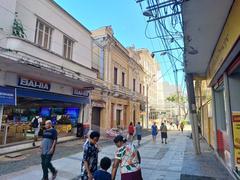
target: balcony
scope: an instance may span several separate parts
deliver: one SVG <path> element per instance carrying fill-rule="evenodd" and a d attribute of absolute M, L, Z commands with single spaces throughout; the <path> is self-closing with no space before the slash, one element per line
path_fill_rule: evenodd
<path fill-rule="evenodd" d="M 126 99 L 128 99 L 132 97 L 132 93 L 131 92 L 128 88 L 117 85 L 112 85 L 113 96 L 116 97 L 120 97 Z"/>
<path fill-rule="evenodd" d="M 117 85 L 112 85 L 113 96 L 118 97 L 120 97 L 126 99 L 131 99 L 132 101 L 136 101 L 141 103 L 145 103 L 147 100 L 146 96 L 144 96 L 141 94 L 137 92 L 135 92 L 127 88 Z"/>
<path fill-rule="evenodd" d="M 91 69 L 75 62 L 70 60 L 65 59 L 61 56 L 55 53 L 48 50 L 44 49 L 25 39 L 18 38 L 18 37 L 11 36 L 7 38 L 6 48 L 1 48 L 1 56 L 5 57 L 6 61 L 11 64 L 17 63 L 25 66 L 34 67 L 45 70 L 52 73 L 57 74 L 63 75 L 68 78 L 75 80 L 79 80 L 86 83 L 86 85 L 92 85 L 101 86 L 102 83 L 96 82 L 97 74 Z"/>
<path fill-rule="evenodd" d="M 11 36 L 7 38 L 7 45 L 6 49 L 8 49 L 16 52 L 19 54 L 23 54 L 32 56 L 41 59 L 44 63 L 44 61 L 57 66 L 63 67 L 67 69 L 70 69 L 75 72 L 81 72 L 81 74 L 88 75 L 89 77 L 96 78 L 96 73 L 91 70 L 91 69 L 80 64 L 76 62 L 69 60 L 65 59 L 61 56 L 49 50 L 44 49 L 33 43 L 32 42 L 25 39 L 18 38 L 18 37 Z"/>
<path fill-rule="evenodd" d="M 133 92 L 132 100 L 134 101 L 141 102 L 142 103 L 147 101 L 146 95 L 145 97 L 144 95 L 137 92 Z"/>

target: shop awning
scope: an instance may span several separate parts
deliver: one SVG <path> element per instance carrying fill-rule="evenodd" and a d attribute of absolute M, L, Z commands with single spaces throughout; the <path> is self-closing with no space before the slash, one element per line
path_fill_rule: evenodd
<path fill-rule="evenodd" d="M 21 88 L 17 88 L 17 97 L 29 97 L 46 100 L 49 100 L 61 102 L 73 103 L 82 104 L 89 104 L 90 102 L 89 97 L 83 97 L 71 96 L 59 94 L 49 92 L 39 91 L 34 90 L 30 89 Z"/>
<path fill-rule="evenodd" d="M 189 1 L 184 1 L 182 8 L 182 13 L 184 24 L 184 33 L 185 55 L 185 73 L 193 73 L 194 75 L 201 76 L 205 77 L 206 75 L 208 66 L 217 42 L 224 26 L 227 17 L 232 4 L 233 0 L 210 0 L 212 1 L 206 0 L 193 0 Z M 191 50 L 197 50 L 194 54 Z"/>

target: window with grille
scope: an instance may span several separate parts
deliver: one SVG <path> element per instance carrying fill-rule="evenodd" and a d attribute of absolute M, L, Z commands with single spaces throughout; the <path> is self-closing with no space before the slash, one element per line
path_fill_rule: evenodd
<path fill-rule="evenodd" d="M 125 74 L 126 73 L 122 72 L 122 86 L 125 87 Z"/>
<path fill-rule="evenodd" d="M 136 79 L 133 79 L 133 90 L 135 93 L 136 89 Z"/>
<path fill-rule="evenodd" d="M 35 36 L 35 43 L 40 46 L 46 49 L 50 49 L 51 41 L 52 30 L 54 30 L 51 27 L 39 20 L 37 20 Z"/>
<path fill-rule="evenodd" d="M 117 85 L 117 81 L 118 77 L 117 78 L 118 70 L 115 66 L 114 68 L 114 84 Z"/>
<path fill-rule="evenodd" d="M 73 41 L 67 37 L 65 35 L 64 37 L 63 52 L 63 57 L 67 59 L 72 59 L 73 45 Z"/>

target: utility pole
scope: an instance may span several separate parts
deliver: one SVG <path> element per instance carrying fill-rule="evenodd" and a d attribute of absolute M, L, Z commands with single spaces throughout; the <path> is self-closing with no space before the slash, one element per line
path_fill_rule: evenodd
<path fill-rule="evenodd" d="M 177 118 L 179 121 L 180 113 L 180 97 L 178 85 L 178 70 L 175 66 L 174 75 L 175 75 L 176 87 L 177 99 L 178 111 Z"/>
<path fill-rule="evenodd" d="M 152 83 L 157 82 L 152 79 L 156 76 L 155 75 L 154 73 L 148 81 L 147 84 L 147 130 L 149 126 L 149 86 L 153 85 L 152 84 Z"/>
<path fill-rule="evenodd" d="M 186 74 L 187 93 L 188 94 L 189 112 L 189 116 L 191 123 L 192 130 L 193 144 L 195 149 L 195 153 L 197 154 L 201 154 L 200 144 L 199 139 L 198 124 L 196 110 L 196 106 L 195 95 L 193 81 L 193 75 L 188 73 L 189 74 Z"/>

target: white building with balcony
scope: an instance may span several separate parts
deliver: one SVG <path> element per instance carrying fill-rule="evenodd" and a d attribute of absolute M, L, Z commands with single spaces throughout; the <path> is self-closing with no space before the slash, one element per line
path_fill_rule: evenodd
<path fill-rule="evenodd" d="M 69 14 L 52 0 L 14 0 L 8 1 L 4 0 L 0 0 L 0 84 L 2 97 L 0 95 L 0 126 L 9 123 L 26 123 L 31 121 L 32 117 L 38 114 L 44 119 L 51 119 L 54 124 L 66 124 L 70 123 L 74 127 L 78 122 L 86 123 L 89 119 L 87 111 L 90 100 L 89 94 L 87 90 L 97 87 L 100 83 L 96 82 L 97 74 L 92 69 L 92 43 L 91 32 Z"/>

